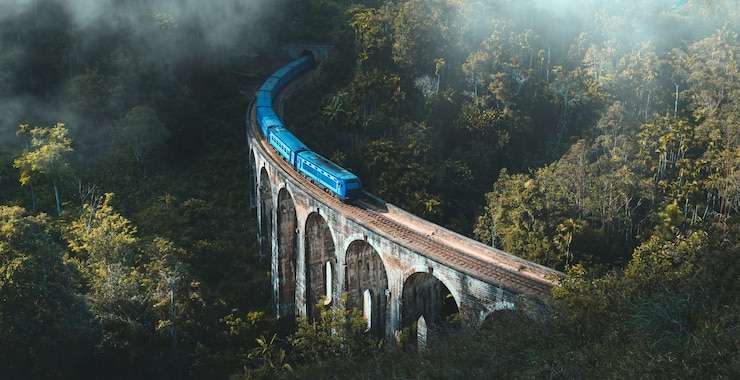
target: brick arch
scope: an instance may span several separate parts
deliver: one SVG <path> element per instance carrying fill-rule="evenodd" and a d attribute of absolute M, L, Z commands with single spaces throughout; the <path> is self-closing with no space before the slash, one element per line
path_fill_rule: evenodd
<path fill-rule="evenodd" d="M 255 157 L 254 150 L 250 148 L 249 155 L 248 179 L 249 187 L 249 194 L 250 198 L 248 203 L 250 208 L 255 208 L 256 206 L 258 191 L 256 161 Z"/>
<path fill-rule="evenodd" d="M 336 245 L 333 233 L 323 216 L 317 212 L 313 212 L 308 215 L 305 223 L 304 234 L 305 262 L 306 297 L 307 316 L 309 320 L 315 320 L 318 316 L 321 306 L 317 304 L 324 298 L 328 285 L 331 286 L 333 298 L 331 302 L 335 301 L 339 288 L 337 261 L 335 249 Z M 327 262 L 331 267 L 331 282 L 327 284 L 326 269 Z"/>
<path fill-rule="evenodd" d="M 328 216 L 335 212 L 335 210 L 321 203 L 317 204 L 310 202 L 312 198 L 310 194 L 306 194 L 300 187 L 290 187 L 291 195 L 294 195 L 294 201 L 296 204 L 296 209 L 299 226 L 303 229 L 300 231 L 305 232 L 305 228 L 312 214 L 317 214 L 321 216 L 327 224 L 329 230 L 337 248 L 335 253 L 336 259 L 341 262 L 342 258 L 342 246 L 345 240 L 342 236 L 340 231 L 335 228 L 338 228 L 327 221 Z M 301 202 L 297 200 L 303 198 L 307 198 L 309 202 L 306 204 L 301 205 Z M 288 182 L 286 182 L 286 187 L 288 186 Z"/>
<path fill-rule="evenodd" d="M 387 315 L 387 303 L 388 277 L 384 263 L 378 252 L 371 244 L 364 240 L 353 240 L 348 246 L 345 253 L 346 275 L 345 288 L 347 292 L 347 307 L 363 310 L 365 306 L 365 292 L 369 290 L 370 312 L 370 333 L 379 338 L 383 337 L 385 330 Z"/>
<path fill-rule="evenodd" d="M 418 273 L 426 273 L 433 274 L 433 277 L 442 283 L 446 289 L 450 292 L 460 312 L 463 309 L 461 289 L 452 284 L 460 283 L 459 278 L 451 278 L 449 273 L 444 266 L 442 266 L 435 262 L 426 261 L 427 265 L 423 265 L 417 262 L 406 268 L 402 276 L 404 285 L 410 277 Z M 457 275 L 457 273 L 453 271 L 452 275 Z"/>
<path fill-rule="evenodd" d="M 270 258 L 272 254 L 272 244 L 273 230 L 272 232 L 273 209 L 272 188 L 270 178 L 266 168 L 263 167 L 260 171 L 259 185 L 258 188 L 260 204 L 260 257 L 263 259 Z"/>
<path fill-rule="evenodd" d="M 460 312 L 460 306 L 450 290 L 440 279 L 427 272 L 415 272 L 404 280 L 401 304 L 401 325 L 410 332 L 410 338 L 407 342 L 412 348 L 422 343 L 414 339 L 417 332 L 417 323 L 423 316 L 424 326 L 429 328 L 429 332 L 441 332 L 449 328 L 450 319 Z"/>

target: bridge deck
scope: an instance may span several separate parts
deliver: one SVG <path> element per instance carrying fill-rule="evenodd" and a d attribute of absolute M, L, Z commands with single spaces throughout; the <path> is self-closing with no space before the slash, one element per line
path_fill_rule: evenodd
<path fill-rule="evenodd" d="M 278 155 L 264 139 L 256 122 L 255 108 L 253 102 L 250 110 L 251 132 L 274 165 L 282 170 L 284 174 L 298 184 L 315 199 L 331 208 L 339 211 L 349 219 L 380 235 L 430 259 L 486 282 L 498 284 L 515 292 L 540 298 L 549 294 L 549 289 L 556 284 L 562 273 L 482 244 L 428 221 L 424 220 L 368 194 L 353 204 L 345 204 L 332 196 L 304 177 Z M 306 78 L 302 78 L 290 84 L 279 96 L 276 103 L 282 101 Z"/>

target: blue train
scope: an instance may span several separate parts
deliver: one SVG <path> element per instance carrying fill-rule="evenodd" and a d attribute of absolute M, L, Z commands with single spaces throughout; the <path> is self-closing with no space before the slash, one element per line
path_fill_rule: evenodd
<path fill-rule="evenodd" d="M 357 176 L 311 150 L 289 131 L 273 109 L 273 103 L 275 98 L 286 85 L 299 76 L 313 67 L 315 63 L 313 55 L 307 54 L 278 70 L 265 81 L 256 93 L 256 118 L 261 131 L 268 142 L 282 158 L 293 166 L 303 175 L 344 202 L 348 202 L 358 197 L 362 191 L 362 184 Z"/>

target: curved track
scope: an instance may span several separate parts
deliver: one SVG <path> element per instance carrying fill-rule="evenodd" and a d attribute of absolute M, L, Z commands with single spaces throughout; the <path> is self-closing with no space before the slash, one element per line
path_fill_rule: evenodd
<path fill-rule="evenodd" d="M 264 138 L 256 121 L 255 103 L 251 102 L 249 111 L 249 132 L 259 143 L 259 147 L 266 155 L 273 165 L 298 184 L 307 193 L 316 200 L 337 211 L 349 219 L 382 236 L 443 265 L 467 274 L 488 283 L 498 284 L 518 293 L 542 298 L 548 295 L 551 287 L 556 284 L 562 273 L 512 255 L 480 243 L 410 214 L 367 193 L 360 199 L 351 204 L 343 203 L 317 186 L 296 171 L 293 167 L 283 160 Z M 285 100 L 311 73 L 309 72 L 286 87 L 276 98 L 275 104 Z"/>

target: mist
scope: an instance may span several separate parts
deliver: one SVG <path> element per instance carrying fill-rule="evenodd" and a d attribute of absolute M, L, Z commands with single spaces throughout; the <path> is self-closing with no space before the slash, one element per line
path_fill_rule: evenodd
<path fill-rule="evenodd" d="M 19 141 L 15 136 L 16 127 L 23 122 L 41 126 L 64 120 L 79 141 L 101 139 L 101 128 L 121 118 L 127 109 L 154 101 L 146 86 L 146 74 L 176 87 L 181 65 L 197 66 L 204 70 L 227 65 L 236 58 L 256 57 L 276 51 L 282 34 L 293 25 L 283 14 L 296 6 L 287 0 L 222 0 L 207 2 L 196 0 L 0 0 L 0 151 L 13 154 L 19 149 Z M 738 20 L 738 1 L 716 3 L 703 1 L 659 0 L 649 2 L 584 0 L 470 1 L 462 2 L 460 17 L 466 17 L 472 29 L 465 36 L 472 48 L 488 38 L 492 20 L 506 20 L 519 28 L 532 29 L 540 39 L 541 49 L 565 52 L 582 32 L 591 44 L 608 43 L 622 51 L 629 51 L 643 42 L 651 42 L 659 54 L 718 29 L 728 18 Z M 99 91 L 100 104 L 79 106 L 73 95 L 81 91 Z M 136 77 L 143 84 L 134 91 L 129 87 Z M 565 61 L 566 57 L 553 56 L 553 64 Z M 169 118 L 168 124 L 177 122 L 176 118 Z"/>
<path fill-rule="evenodd" d="M 726 377 L 737 371 L 738 283 L 740 248 L 740 70 L 740 0 L 0 0 L 0 285 L 0 378 L 247 379 L 343 377 L 477 377 L 640 378 Z M 244 133 L 253 121 L 244 119 L 257 88 L 291 59 L 285 46 L 304 44 L 328 45 L 316 67 L 290 84 L 282 121 L 303 144 L 360 177 L 363 190 L 416 215 L 525 260 L 565 272 L 554 302 L 518 297 L 519 288 L 505 290 L 505 298 L 517 298 L 513 310 L 499 310 L 478 321 L 462 286 L 456 314 L 446 313 L 449 297 L 431 297 L 427 346 L 421 353 L 406 309 L 387 310 L 386 342 L 363 328 L 367 321 L 340 301 L 316 318 L 303 319 L 290 294 L 319 290 L 311 280 L 297 288 L 271 277 L 289 275 L 296 265 L 311 269 L 314 262 L 286 247 L 296 218 L 282 218 L 306 200 L 284 195 L 281 179 L 254 164 Z M 263 253 L 272 240 L 280 265 L 275 272 Z M 270 212 L 259 190 L 281 190 Z M 548 297 L 543 283 L 530 288 Z M 350 202 L 340 210 L 363 206 L 363 202 Z M 381 264 L 368 275 L 385 275 Z"/>
<path fill-rule="evenodd" d="M 673 46 L 678 42 L 690 40 L 693 35 L 712 32 L 731 19 L 737 20 L 740 11 L 740 1 L 672 0 L 631 1 L 627 0 L 606 1 L 596 0 L 503 0 L 494 2 L 482 1 L 466 1 L 465 6 L 468 10 L 464 17 L 474 17 L 484 25 L 494 18 L 506 19 L 531 29 L 549 31 L 545 38 L 552 40 L 571 38 L 579 33 L 598 31 L 600 38 L 614 40 L 623 45 L 629 45 L 644 41 L 651 41 L 661 47 Z"/>
<path fill-rule="evenodd" d="M 112 89 L 100 92 L 103 99 L 94 107 L 113 108 L 123 95 L 134 105 L 144 94 L 133 94 L 127 89 L 127 94 L 115 94 L 116 87 L 122 90 L 133 77 L 136 68 L 142 71 L 155 70 L 176 83 L 177 67 L 182 64 L 217 65 L 239 55 L 255 55 L 274 39 L 263 25 L 275 16 L 282 2 L 266 0 L 223 0 L 208 2 L 193 0 L 118 1 L 114 0 L 0 0 L 0 128 L 0 151 L 16 152 L 20 144 L 14 132 L 22 121 L 41 126 L 64 120 L 72 132 L 76 134 L 81 126 L 87 125 L 85 136 L 111 121 L 85 114 L 96 109 L 75 107 L 69 94 L 80 87 L 80 76 L 95 75 L 107 78 L 100 85 Z M 98 71 L 99 62 L 104 62 L 105 73 Z M 82 90 L 91 87 L 83 80 Z M 56 55 L 57 59 L 49 59 L 49 55 Z M 75 89 L 75 77 L 79 85 Z"/>

